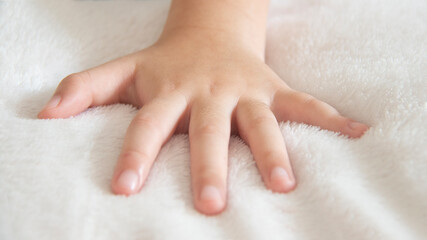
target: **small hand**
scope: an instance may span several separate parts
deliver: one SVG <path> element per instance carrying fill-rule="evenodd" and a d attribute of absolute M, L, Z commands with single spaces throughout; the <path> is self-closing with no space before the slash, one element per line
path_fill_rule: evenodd
<path fill-rule="evenodd" d="M 367 126 L 342 116 L 332 107 L 307 94 L 290 89 L 264 62 L 260 57 L 238 43 L 218 37 L 221 33 L 199 30 L 195 33 L 192 29 L 172 34 L 146 49 L 85 71 L 69 75 L 61 82 L 51 100 L 38 116 L 42 118 L 66 118 L 79 113 L 90 107 L 118 103 L 129 103 L 141 108 L 132 121 L 127 131 L 112 181 L 112 189 L 114 193 L 128 195 L 139 192 L 163 144 L 175 133 L 189 133 L 190 144 L 192 187 L 195 207 L 201 212 L 207 214 L 216 214 L 222 211 L 226 205 L 228 146 L 230 134 L 239 134 L 250 147 L 266 187 L 276 192 L 288 192 L 295 188 L 296 182 L 281 133 L 277 121 L 295 121 L 315 125 L 353 137 L 359 137 L 367 130 Z"/>

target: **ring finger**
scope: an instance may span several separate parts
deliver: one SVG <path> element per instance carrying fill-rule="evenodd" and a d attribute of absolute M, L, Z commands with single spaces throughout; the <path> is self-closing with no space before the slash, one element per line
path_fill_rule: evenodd
<path fill-rule="evenodd" d="M 257 165 L 267 187 L 276 192 L 288 192 L 295 188 L 296 182 L 288 156 L 284 140 L 274 114 L 266 104 L 252 100 L 246 100 L 239 103 L 236 109 L 236 119 L 240 136 L 248 143 L 254 156 Z"/>

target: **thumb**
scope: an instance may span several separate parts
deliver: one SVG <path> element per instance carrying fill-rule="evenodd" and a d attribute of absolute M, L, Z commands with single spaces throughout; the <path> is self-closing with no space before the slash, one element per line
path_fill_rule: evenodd
<path fill-rule="evenodd" d="M 123 57 L 104 64 L 97 67 L 80 72 L 72 74 L 63 79 L 50 100 L 38 115 L 38 118 L 66 118 L 77 114 L 92 106 L 96 106 L 115 103 L 119 102 L 120 98 L 120 93 L 125 90 L 127 86 L 131 83 L 135 70 L 135 64 L 129 57 Z"/>

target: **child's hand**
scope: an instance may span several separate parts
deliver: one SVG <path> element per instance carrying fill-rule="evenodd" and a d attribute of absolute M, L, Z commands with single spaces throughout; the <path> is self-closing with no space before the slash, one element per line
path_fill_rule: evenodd
<path fill-rule="evenodd" d="M 358 123 L 342 116 L 332 107 L 307 94 L 290 89 L 264 62 L 262 53 L 226 32 L 208 28 L 190 27 L 177 28 L 163 35 L 159 41 L 151 47 L 82 72 L 69 75 L 59 85 L 53 97 L 47 105 L 39 114 L 39 118 L 65 118 L 80 113 L 89 107 L 117 103 L 129 103 L 141 108 L 128 128 L 112 181 L 112 189 L 114 193 L 127 195 L 139 192 L 162 145 L 176 132 L 189 133 L 191 154 L 191 169 L 193 194 L 195 207 L 204 214 L 216 214 L 223 210 L 226 203 L 228 146 L 230 134 L 239 134 L 249 145 L 266 186 L 276 192 L 288 192 L 295 188 L 296 182 L 286 150 L 285 144 L 278 125 L 278 121 L 297 121 L 315 125 L 353 137 L 360 137 L 368 127 L 364 124 Z"/>

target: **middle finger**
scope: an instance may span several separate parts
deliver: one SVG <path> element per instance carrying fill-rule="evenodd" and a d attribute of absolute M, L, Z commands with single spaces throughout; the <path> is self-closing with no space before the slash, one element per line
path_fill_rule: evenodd
<path fill-rule="evenodd" d="M 194 202 L 196 209 L 205 214 L 216 214 L 220 212 L 225 208 L 227 171 L 228 152 L 231 124 L 231 117 L 234 105 L 230 103 L 231 99 L 216 97 L 210 97 L 212 98 L 196 101 L 193 106 L 191 112 L 189 131 L 191 162 L 191 170 Z"/>

